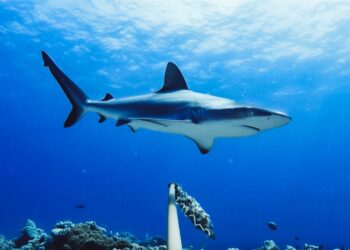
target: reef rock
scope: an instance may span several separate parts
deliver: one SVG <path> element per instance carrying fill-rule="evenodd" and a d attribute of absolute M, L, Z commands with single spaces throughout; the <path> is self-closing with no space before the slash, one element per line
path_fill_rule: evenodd
<path fill-rule="evenodd" d="M 0 250 L 117 250 L 121 249 L 126 250 L 167 250 L 166 241 L 160 237 L 151 237 L 144 241 L 140 242 L 130 233 L 111 233 L 107 234 L 105 229 L 99 226 L 93 221 L 75 224 L 70 221 L 62 221 L 57 223 L 51 231 L 51 235 L 46 234 L 42 229 L 36 227 L 35 223 L 31 220 L 27 220 L 25 227 L 21 231 L 21 236 L 11 241 L 7 240 L 2 236 L 0 236 Z M 191 248 L 184 248 L 184 250 L 191 250 Z"/>
<path fill-rule="evenodd" d="M 130 242 L 137 242 L 137 239 L 132 233 L 128 232 L 123 232 L 119 233 L 115 233 L 114 236 L 112 232 L 111 235 L 112 236 L 117 239 L 122 239 L 126 240 Z"/>
<path fill-rule="evenodd" d="M 307 250 L 318 250 L 323 248 L 321 247 L 316 245 L 312 245 L 304 244 L 304 248 L 302 249 Z"/>
<path fill-rule="evenodd" d="M 10 250 L 14 249 L 15 246 L 13 242 L 11 241 L 6 240 L 4 236 L 0 235 L 0 249 L 3 250 Z"/>
<path fill-rule="evenodd" d="M 139 245 L 146 247 L 153 247 L 162 246 L 166 246 L 167 244 L 166 240 L 165 240 L 162 238 L 158 236 L 154 236 L 156 237 L 153 237 L 139 243 Z"/>
<path fill-rule="evenodd" d="M 286 246 L 286 250 L 297 250 L 295 247 L 288 245 Z"/>
<path fill-rule="evenodd" d="M 42 229 L 36 227 L 36 225 L 32 220 L 28 219 L 27 219 L 25 227 L 21 230 L 21 236 L 17 238 L 12 241 L 14 245 L 14 248 L 27 249 L 44 249 L 44 246 L 49 237 Z"/>
<path fill-rule="evenodd" d="M 273 240 L 267 240 L 265 241 L 264 242 L 264 246 L 256 249 L 257 250 L 279 250 L 279 248 L 275 243 Z"/>
<path fill-rule="evenodd" d="M 70 221 L 61 221 L 57 223 L 56 224 L 52 230 L 51 231 L 51 235 L 54 237 L 58 237 L 58 236 L 66 234 L 70 229 L 74 227 L 74 223 L 73 223 Z"/>
<path fill-rule="evenodd" d="M 33 239 L 37 237 L 38 236 L 37 227 L 36 229 L 36 225 L 33 220 L 27 219 L 26 224 L 26 225 L 22 230 L 23 235 L 27 235 L 29 238 Z"/>
<path fill-rule="evenodd" d="M 99 250 L 126 249 L 124 248 L 134 249 L 130 241 L 124 239 L 120 239 L 116 237 L 109 237 L 105 234 L 106 230 L 98 226 L 93 222 L 80 223 L 75 225 L 73 223 L 65 221 L 67 222 L 61 222 L 55 225 L 55 227 L 52 231 L 52 239 L 47 245 L 47 250 L 61 250 L 63 249 L 68 250 L 72 249 L 77 250 L 88 250 L 92 249 Z"/>

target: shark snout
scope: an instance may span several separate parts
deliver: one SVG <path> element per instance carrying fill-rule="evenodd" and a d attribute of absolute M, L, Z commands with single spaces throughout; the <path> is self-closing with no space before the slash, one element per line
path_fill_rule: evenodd
<path fill-rule="evenodd" d="M 291 117 L 290 117 L 287 115 L 281 113 L 273 112 L 269 112 L 271 113 L 267 116 L 265 116 L 262 118 L 266 121 L 262 122 L 261 121 L 260 129 L 262 130 L 275 128 L 283 126 L 287 124 L 291 121 Z"/>
<path fill-rule="evenodd" d="M 263 130 L 275 128 L 280 127 L 287 124 L 291 121 L 291 117 L 287 115 L 280 112 L 271 111 L 257 108 L 250 108 L 251 118 L 249 119 L 249 123 L 248 125 L 258 128 L 259 130 Z"/>
<path fill-rule="evenodd" d="M 276 113 L 274 112 L 266 119 L 271 120 L 271 122 L 274 126 L 272 127 L 279 127 L 287 124 L 292 120 L 290 116 L 280 113 Z"/>

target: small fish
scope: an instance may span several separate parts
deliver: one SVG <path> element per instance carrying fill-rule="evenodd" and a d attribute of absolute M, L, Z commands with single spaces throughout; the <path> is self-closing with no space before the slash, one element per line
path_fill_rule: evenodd
<path fill-rule="evenodd" d="M 299 240 L 301 238 L 299 236 L 295 236 L 295 240 Z"/>
<path fill-rule="evenodd" d="M 75 206 L 75 208 L 80 209 L 84 209 L 86 206 L 83 204 L 79 204 Z"/>
<path fill-rule="evenodd" d="M 267 226 L 272 230 L 274 231 L 278 229 L 278 227 L 276 223 L 272 221 L 268 221 L 270 222 L 267 222 Z"/>

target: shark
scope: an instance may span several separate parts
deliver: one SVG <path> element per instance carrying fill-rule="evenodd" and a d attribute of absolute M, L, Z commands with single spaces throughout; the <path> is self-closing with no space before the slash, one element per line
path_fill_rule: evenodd
<path fill-rule="evenodd" d="M 98 122 L 103 123 L 107 118 L 116 119 L 116 127 L 127 126 L 134 132 L 142 128 L 150 130 L 182 135 L 194 141 L 201 153 L 206 154 L 211 150 L 217 138 L 230 138 L 256 135 L 260 132 L 285 125 L 291 121 L 291 117 L 284 113 L 254 106 L 238 104 L 233 100 L 197 92 L 190 90 L 179 68 L 174 63 L 169 62 L 166 67 L 163 86 L 158 91 L 142 95 L 120 98 L 114 98 L 109 92 L 101 100 L 91 100 L 54 62 L 46 52 L 42 51 L 44 66 L 48 68 L 62 89 L 72 105 L 72 109 L 65 122 L 63 127 L 70 127 L 78 121 L 88 112 L 96 112 L 99 116 Z"/>

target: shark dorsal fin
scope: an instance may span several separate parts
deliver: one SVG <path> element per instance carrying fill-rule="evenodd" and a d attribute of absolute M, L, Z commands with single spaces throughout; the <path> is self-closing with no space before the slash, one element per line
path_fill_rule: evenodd
<path fill-rule="evenodd" d="M 185 90 L 189 89 L 184 78 L 181 72 L 177 66 L 174 63 L 170 62 L 167 65 L 164 77 L 164 83 L 162 87 L 157 93 L 162 93 L 175 91 L 180 90 Z"/>
<path fill-rule="evenodd" d="M 107 93 L 103 99 L 100 100 L 103 101 L 107 101 L 113 99 L 113 96 L 111 94 Z"/>

